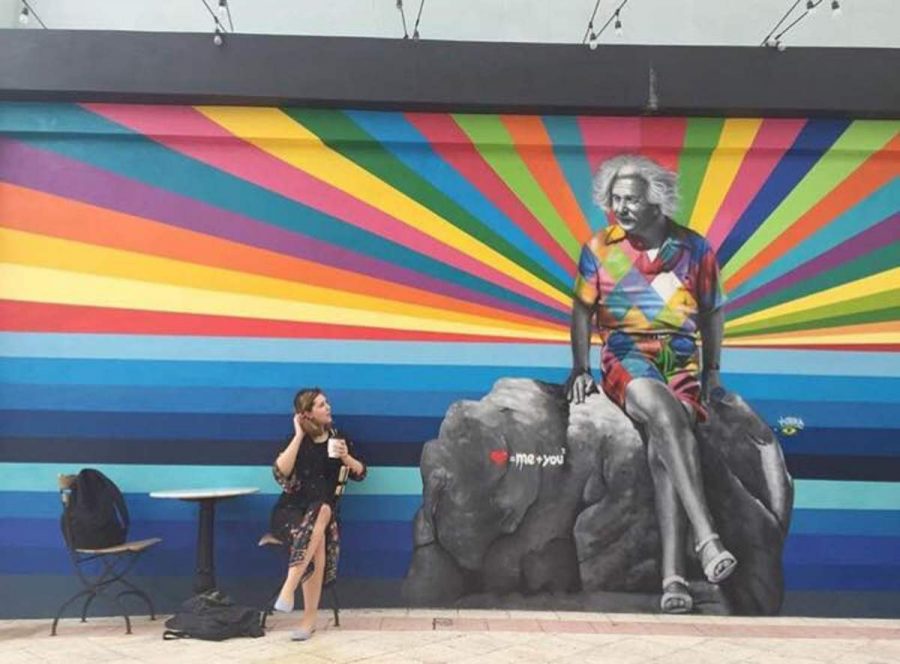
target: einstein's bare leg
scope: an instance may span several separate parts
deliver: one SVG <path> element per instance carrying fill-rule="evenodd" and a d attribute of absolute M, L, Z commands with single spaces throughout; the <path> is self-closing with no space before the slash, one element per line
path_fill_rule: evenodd
<path fill-rule="evenodd" d="M 686 572 L 685 546 L 687 534 L 687 519 L 674 486 L 655 447 L 649 447 L 648 458 L 655 491 L 655 503 L 657 520 L 660 531 L 662 556 L 661 569 L 663 595 L 661 601 L 661 610 L 668 613 L 685 613 L 692 609 L 693 604 L 685 576 Z"/>
<path fill-rule="evenodd" d="M 709 579 L 716 582 L 722 580 L 733 571 L 735 560 L 722 546 L 715 533 L 711 516 L 705 498 L 699 458 L 699 447 L 693 432 L 690 419 L 683 406 L 665 384 L 651 379 L 639 378 L 631 381 L 626 390 L 625 404 L 628 415 L 643 426 L 648 438 L 649 454 L 651 459 L 658 458 L 693 528 L 704 571 Z"/>

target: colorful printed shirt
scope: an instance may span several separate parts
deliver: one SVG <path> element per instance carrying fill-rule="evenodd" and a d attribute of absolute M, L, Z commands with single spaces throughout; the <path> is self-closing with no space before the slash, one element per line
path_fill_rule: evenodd
<path fill-rule="evenodd" d="M 612 225 L 600 231 L 583 246 L 574 295 L 590 307 L 598 306 L 598 327 L 604 339 L 616 329 L 629 334 L 654 334 L 665 333 L 685 335 L 696 339 L 698 335 L 698 315 L 714 311 L 724 304 L 725 296 L 720 283 L 718 266 L 714 252 L 706 240 L 697 233 L 668 220 L 668 234 L 655 259 L 651 260 L 645 251 L 633 245 L 619 225 Z"/>

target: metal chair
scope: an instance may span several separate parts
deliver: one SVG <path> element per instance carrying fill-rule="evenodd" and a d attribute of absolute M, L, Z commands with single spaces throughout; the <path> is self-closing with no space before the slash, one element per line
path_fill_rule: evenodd
<path fill-rule="evenodd" d="M 107 592 L 113 584 L 120 584 L 126 588 L 110 598 L 118 609 L 126 622 L 126 634 L 132 634 L 129 615 L 120 601 L 124 595 L 136 595 L 146 603 L 150 611 L 151 620 L 155 620 L 155 612 L 152 602 L 147 594 L 124 578 L 144 552 L 162 541 L 161 537 L 126 542 L 116 546 L 98 549 L 82 549 L 72 548 L 69 543 L 73 541 L 68 530 L 68 521 L 65 517 L 65 510 L 69 502 L 76 475 L 59 475 L 58 484 L 63 510 L 62 524 L 66 531 L 66 547 L 76 573 L 84 588 L 65 601 L 58 610 L 51 627 L 51 636 L 55 636 L 59 620 L 67 607 L 80 598 L 85 598 L 81 613 L 81 622 L 86 622 L 87 611 L 94 599 L 98 597 L 109 599 Z M 102 570 L 93 573 L 86 570 L 85 565 L 93 561 L 99 561 Z"/>
<path fill-rule="evenodd" d="M 258 542 L 258 547 L 270 547 L 279 549 L 285 556 L 285 558 L 289 557 L 289 549 L 288 544 L 280 540 L 268 532 L 262 536 Z M 335 581 L 323 588 L 323 591 L 327 590 L 330 597 L 330 601 L 336 627 L 340 627 L 339 608 L 339 603 Z M 280 592 L 281 584 L 279 584 L 269 598 L 263 616 L 262 625 L 265 629 L 266 618 L 273 613 L 273 605 L 275 600 Z"/>

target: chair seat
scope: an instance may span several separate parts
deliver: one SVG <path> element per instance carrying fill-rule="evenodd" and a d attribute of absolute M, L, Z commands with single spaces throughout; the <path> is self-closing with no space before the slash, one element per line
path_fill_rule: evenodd
<path fill-rule="evenodd" d="M 143 551 L 161 542 L 162 538 L 148 538 L 150 539 L 137 540 L 124 543 L 116 546 L 97 549 L 75 549 L 78 553 L 99 555 L 104 554 L 135 553 Z"/>

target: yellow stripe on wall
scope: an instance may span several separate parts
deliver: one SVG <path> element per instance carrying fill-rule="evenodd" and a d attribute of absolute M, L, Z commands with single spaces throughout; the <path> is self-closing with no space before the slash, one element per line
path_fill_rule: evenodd
<path fill-rule="evenodd" d="M 795 313 L 822 306 L 830 305 L 879 293 L 887 293 L 893 291 L 890 297 L 896 297 L 900 292 L 897 287 L 900 282 L 900 267 L 841 285 L 735 319 L 726 323 L 726 328 L 752 323 L 782 315 Z"/>
<path fill-rule="evenodd" d="M 762 123 L 762 119 L 726 119 L 717 145 L 711 156 L 688 226 L 704 236 L 711 224 L 734 180 L 742 163 L 756 136 Z"/>
<path fill-rule="evenodd" d="M 243 317 L 260 319 L 352 325 L 393 329 L 496 336 L 519 339 L 564 341 L 568 336 L 567 331 L 537 330 L 526 332 L 505 327 L 469 324 L 360 310 L 343 307 L 205 290 L 194 288 L 14 264 L 0 263 L 0 297 L 11 300 L 145 310 L 151 311 Z"/>
<path fill-rule="evenodd" d="M 13 230 L 0 228 L 0 242 L 4 262 L 43 267 L 58 270 L 95 274 L 132 280 L 191 287 L 200 292 L 219 291 L 317 305 L 345 304 L 339 309 L 351 313 L 354 325 L 362 314 L 371 322 L 358 324 L 366 326 L 405 328 L 395 325 L 386 325 L 380 319 L 395 315 L 407 320 L 430 320 L 520 331 L 524 333 L 546 333 L 549 326 L 520 324 L 464 313 L 401 302 L 339 290 L 159 257 Z M 141 307 L 141 300 L 135 300 L 136 306 Z"/>
<path fill-rule="evenodd" d="M 552 299 L 568 305 L 571 301 L 570 294 L 562 293 L 482 242 L 470 236 L 426 207 L 389 185 L 326 145 L 314 134 L 280 110 L 272 108 L 212 107 L 197 107 L 198 111 L 236 136 L 251 143 L 271 155 L 377 208 L 406 224 L 502 272 Z"/>

